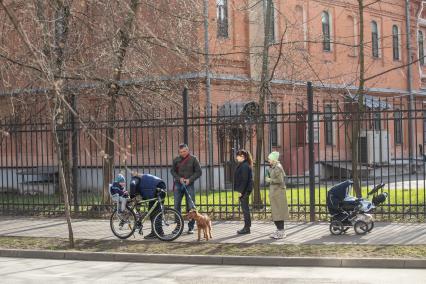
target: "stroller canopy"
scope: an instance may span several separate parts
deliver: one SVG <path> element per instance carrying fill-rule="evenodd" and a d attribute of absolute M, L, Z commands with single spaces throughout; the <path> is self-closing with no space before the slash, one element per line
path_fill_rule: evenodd
<path fill-rule="evenodd" d="M 326 202 L 329 212 L 333 214 L 338 208 L 340 202 L 344 201 L 344 200 L 349 194 L 350 187 L 352 186 L 353 182 L 354 181 L 348 180 L 343 182 L 342 182 L 330 188 L 330 189 L 327 194 L 327 200 Z"/>
<path fill-rule="evenodd" d="M 352 186 L 353 182 L 354 181 L 348 180 L 345 181 L 340 183 L 330 188 L 329 193 L 330 194 L 334 194 L 332 195 L 339 199 L 339 201 L 343 201 L 349 194 L 350 187 Z"/>

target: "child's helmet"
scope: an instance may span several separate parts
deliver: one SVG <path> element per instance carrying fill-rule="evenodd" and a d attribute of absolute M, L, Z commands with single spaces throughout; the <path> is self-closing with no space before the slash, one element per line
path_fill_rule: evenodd
<path fill-rule="evenodd" d="M 120 183 L 125 183 L 126 181 L 125 177 L 121 174 L 118 174 L 115 179 L 115 182 Z"/>

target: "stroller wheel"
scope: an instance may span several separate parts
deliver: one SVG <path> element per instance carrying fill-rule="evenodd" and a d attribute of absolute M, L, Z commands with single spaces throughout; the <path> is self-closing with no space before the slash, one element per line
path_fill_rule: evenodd
<path fill-rule="evenodd" d="M 356 221 L 354 225 L 354 229 L 357 235 L 364 235 L 368 232 L 369 226 L 366 222 L 362 221 Z"/>
<path fill-rule="evenodd" d="M 329 227 L 331 234 L 336 235 L 340 235 L 344 232 L 344 228 L 342 222 L 335 220 L 334 220 L 330 223 L 330 227 Z"/>

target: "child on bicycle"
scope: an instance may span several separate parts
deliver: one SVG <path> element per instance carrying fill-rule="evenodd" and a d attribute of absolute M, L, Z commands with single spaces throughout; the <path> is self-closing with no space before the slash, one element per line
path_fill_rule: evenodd
<path fill-rule="evenodd" d="M 125 177 L 121 174 L 118 174 L 114 180 L 113 184 L 110 187 L 110 191 L 112 198 L 112 200 L 118 203 L 118 211 L 119 213 L 123 213 L 126 207 L 128 197 L 129 197 L 128 193 L 125 188 L 126 188 L 126 181 Z"/>

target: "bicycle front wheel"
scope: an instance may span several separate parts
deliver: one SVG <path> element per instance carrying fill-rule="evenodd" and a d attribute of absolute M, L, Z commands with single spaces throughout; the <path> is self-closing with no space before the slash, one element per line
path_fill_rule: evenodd
<path fill-rule="evenodd" d="M 121 239 L 126 239 L 133 235 L 136 229 L 136 224 L 137 218 L 134 212 L 128 208 L 125 209 L 124 212 L 120 213 L 115 209 L 110 218 L 110 226 L 112 231 L 115 236 Z"/>
<path fill-rule="evenodd" d="M 152 226 L 154 227 L 154 232 L 159 239 L 163 241 L 172 241 L 178 238 L 182 234 L 184 227 L 184 221 L 182 216 L 179 212 L 174 209 L 170 208 L 164 208 L 163 212 L 159 211 L 154 217 Z"/>

